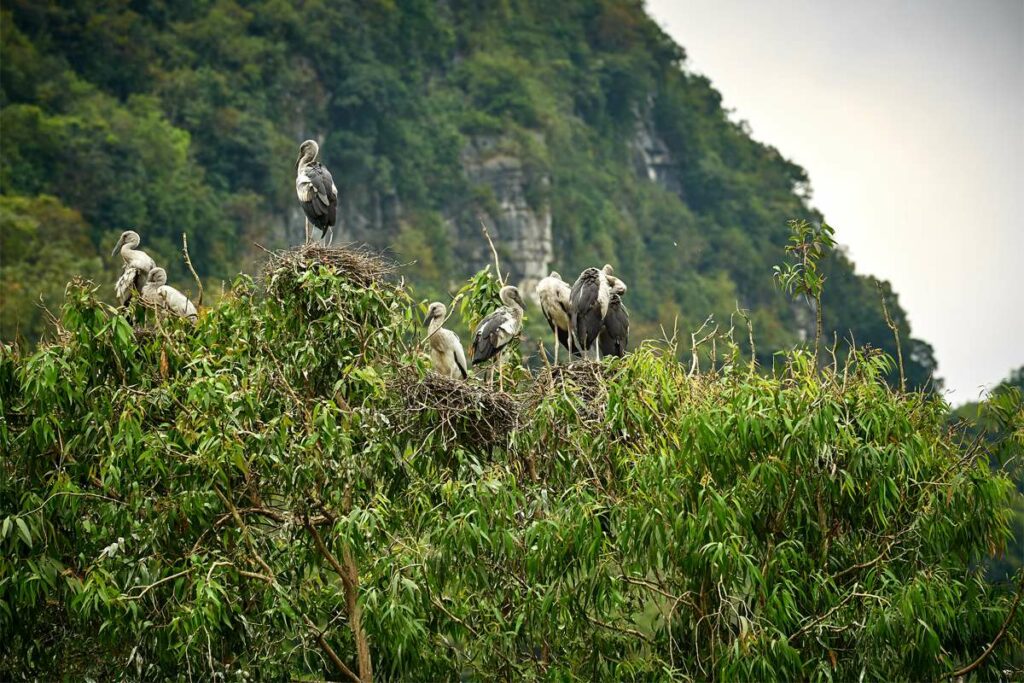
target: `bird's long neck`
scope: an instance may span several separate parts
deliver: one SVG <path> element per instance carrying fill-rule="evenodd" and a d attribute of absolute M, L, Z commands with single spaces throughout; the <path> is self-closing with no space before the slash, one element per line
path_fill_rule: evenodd
<path fill-rule="evenodd" d="M 435 333 L 442 327 L 445 321 L 443 315 L 439 315 L 431 320 L 428 327 L 428 334 L 431 338 L 431 340 L 435 339 L 437 336 Z"/>

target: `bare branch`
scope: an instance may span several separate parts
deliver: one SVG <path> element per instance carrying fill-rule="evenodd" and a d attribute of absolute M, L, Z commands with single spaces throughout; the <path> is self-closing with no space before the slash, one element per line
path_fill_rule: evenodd
<path fill-rule="evenodd" d="M 182 235 L 183 245 L 183 255 L 185 263 L 193 276 L 197 284 L 198 290 L 196 305 L 197 308 L 202 305 L 203 297 L 203 287 L 201 281 L 194 268 L 190 258 L 187 240 L 187 236 L 184 232 Z"/>

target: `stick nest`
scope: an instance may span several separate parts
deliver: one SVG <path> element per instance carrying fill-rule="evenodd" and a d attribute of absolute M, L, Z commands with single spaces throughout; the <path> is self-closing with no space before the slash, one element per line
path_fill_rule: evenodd
<path fill-rule="evenodd" d="M 447 377 L 431 372 L 421 378 L 407 371 L 398 374 L 394 382 L 394 389 L 403 399 L 402 421 L 410 427 L 439 435 L 445 448 L 458 444 L 479 451 L 487 451 L 496 446 L 505 446 L 508 435 L 519 425 L 520 405 L 513 397 L 494 389 Z"/>
<path fill-rule="evenodd" d="M 340 277 L 360 287 L 393 287 L 392 279 L 397 270 L 397 264 L 366 246 L 353 246 L 325 247 L 313 244 L 307 244 L 286 250 L 269 252 L 271 257 L 264 269 L 264 278 L 269 281 L 282 272 L 302 272 L 317 266 L 323 266 L 332 270 Z"/>
<path fill-rule="evenodd" d="M 614 372 L 611 366 L 587 359 L 581 359 L 565 365 L 558 365 L 544 368 L 538 375 L 533 388 L 531 403 L 535 405 L 544 399 L 552 390 L 561 391 L 577 396 L 581 402 L 578 411 L 581 422 L 603 422 L 608 396 L 606 382 Z"/>

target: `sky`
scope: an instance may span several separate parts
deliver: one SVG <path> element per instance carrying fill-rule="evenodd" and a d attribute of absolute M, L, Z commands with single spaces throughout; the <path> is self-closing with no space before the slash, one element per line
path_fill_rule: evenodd
<path fill-rule="evenodd" d="M 891 281 L 908 316 L 914 335 L 934 345 L 948 400 L 956 405 L 976 398 L 1024 362 L 1024 0 L 647 0 L 648 13 L 687 51 L 686 69 L 708 76 L 737 120 L 747 121 L 755 138 L 772 146 L 808 171 L 813 191 L 811 204 L 822 212 L 860 271 Z"/>

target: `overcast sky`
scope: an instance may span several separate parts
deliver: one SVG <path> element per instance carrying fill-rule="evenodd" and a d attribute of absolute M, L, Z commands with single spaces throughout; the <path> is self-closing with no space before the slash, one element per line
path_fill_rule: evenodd
<path fill-rule="evenodd" d="M 688 69 L 708 75 L 736 120 L 747 120 L 756 138 L 776 147 L 788 158 L 808 169 L 813 191 L 812 204 L 825 214 L 860 271 L 892 281 L 916 335 L 933 344 L 951 403 L 970 401 L 1024 362 L 1024 0 L 647 0 L 648 11 L 688 53 Z"/>

